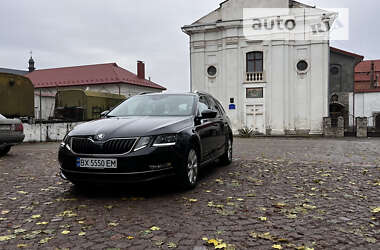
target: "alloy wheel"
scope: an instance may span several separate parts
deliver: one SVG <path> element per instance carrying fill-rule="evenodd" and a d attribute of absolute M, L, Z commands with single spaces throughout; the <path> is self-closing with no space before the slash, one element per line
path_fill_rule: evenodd
<path fill-rule="evenodd" d="M 187 169 L 189 183 L 193 185 L 196 181 L 197 180 L 198 168 L 198 161 L 196 153 L 194 149 L 191 149 L 188 156 Z"/>

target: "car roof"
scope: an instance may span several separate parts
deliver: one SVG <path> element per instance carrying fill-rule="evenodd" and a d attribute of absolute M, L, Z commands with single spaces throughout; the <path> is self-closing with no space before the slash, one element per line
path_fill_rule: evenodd
<path fill-rule="evenodd" d="M 194 92 L 171 92 L 159 93 L 155 92 L 157 93 L 145 92 L 138 94 L 140 95 L 188 95 L 193 96 L 206 95 L 211 96 L 210 94 L 205 92 L 196 91 Z"/>

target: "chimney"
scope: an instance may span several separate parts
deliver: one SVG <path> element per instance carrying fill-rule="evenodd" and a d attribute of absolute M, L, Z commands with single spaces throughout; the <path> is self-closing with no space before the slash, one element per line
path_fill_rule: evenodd
<path fill-rule="evenodd" d="M 145 65 L 143 61 L 137 61 L 137 74 L 138 78 L 143 79 L 145 79 Z"/>

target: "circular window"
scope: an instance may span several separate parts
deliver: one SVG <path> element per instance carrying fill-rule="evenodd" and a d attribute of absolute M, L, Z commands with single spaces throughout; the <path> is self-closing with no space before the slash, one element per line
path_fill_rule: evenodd
<path fill-rule="evenodd" d="M 215 76 L 217 72 L 217 70 L 215 66 L 209 66 L 207 70 L 208 75 L 211 76 Z"/>
<path fill-rule="evenodd" d="M 333 75 L 337 75 L 339 72 L 339 68 L 335 66 L 333 66 L 332 68 L 331 66 L 330 73 Z"/>
<path fill-rule="evenodd" d="M 308 68 L 308 63 L 304 60 L 300 60 L 297 64 L 297 70 L 302 71 L 306 71 Z"/>

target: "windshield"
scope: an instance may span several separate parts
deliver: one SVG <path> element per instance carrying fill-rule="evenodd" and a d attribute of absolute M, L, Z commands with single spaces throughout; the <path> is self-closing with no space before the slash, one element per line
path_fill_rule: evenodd
<path fill-rule="evenodd" d="M 158 95 L 145 95 L 135 96 L 130 98 L 118 106 L 106 116 L 113 117 L 138 116 L 188 116 L 193 114 L 193 110 L 195 97 L 191 95 L 169 95 L 162 94 Z"/>

